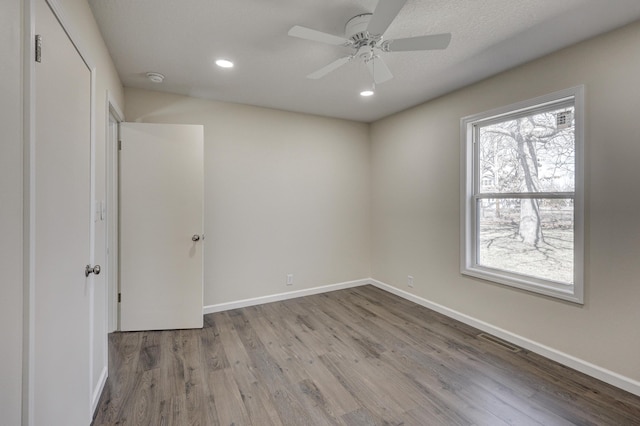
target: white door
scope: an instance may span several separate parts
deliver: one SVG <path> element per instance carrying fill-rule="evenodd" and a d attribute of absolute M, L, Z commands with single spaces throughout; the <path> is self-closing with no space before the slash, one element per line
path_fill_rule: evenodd
<path fill-rule="evenodd" d="M 93 363 L 91 357 L 92 329 L 91 306 L 94 275 L 85 276 L 85 264 L 93 266 L 92 251 L 93 220 L 91 215 L 92 71 L 45 0 L 35 0 L 35 33 L 41 36 L 43 47 L 41 61 L 34 64 L 34 144 L 32 150 L 30 189 L 31 195 L 30 278 L 29 411 L 34 425 L 87 425 L 91 418 L 91 370 Z"/>
<path fill-rule="evenodd" d="M 120 289 L 121 295 L 120 318 L 122 331 L 198 328 L 203 326 L 203 243 L 203 127 L 199 125 L 182 125 L 131 123 L 121 123 L 120 180 Z"/>

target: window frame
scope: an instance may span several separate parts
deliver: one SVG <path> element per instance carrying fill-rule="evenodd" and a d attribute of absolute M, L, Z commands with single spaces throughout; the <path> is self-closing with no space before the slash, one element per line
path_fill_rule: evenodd
<path fill-rule="evenodd" d="M 460 126 L 461 138 L 461 253 L 460 270 L 462 274 L 504 285 L 580 304 L 584 304 L 584 121 L 584 86 L 581 85 L 461 118 Z M 573 285 L 566 284 L 478 265 L 477 260 L 479 235 L 477 199 L 489 198 L 485 195 L 478 197 L 481 176 L 475 172 L 479 167 L 479 156 L 475 141 L 479 126 L 514 118 L 530 115 L 537 110 L 544 110 L 573 101 L 575 125 L 575 162 L 574 191 L 572 197 L 567 197 L 567 193 L 555 193 L 541 192 L 536 194 L 544 197 L 534 197 L 529 194 L 500 193 L 501 198 L 507 196 L 519 198 L 574 198 L 574 230 L 574 268 Z"/>

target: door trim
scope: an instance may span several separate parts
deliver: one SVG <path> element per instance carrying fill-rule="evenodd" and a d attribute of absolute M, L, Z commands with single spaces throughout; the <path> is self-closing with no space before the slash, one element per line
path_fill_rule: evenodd
<path fill-rule="evenodd" d="M 107 257 L 106 274 L 108 294 L 107 319 L 108 332 L 119 330 L 119 318 L 117 296 L 119 289 L 119 155 L 118 151 L 119 125 L 126 119 L 121 109 L 109 91 L 106 90 L 106 134 L 105 138 L 106 144 L 106 173 L 107 223 L 107 230 L 106 234 L 108 250 Z M 118 133 L 115 143 L 112 137 L 110 123 L 112 117 L 116 120 Z"/>
<path fill-rule="evenodd" d="M 35 249 L 36 183 L 35 152 L 36 146 L 35 133 L 36 119 L 35 60 L 35 42 L 36 26 L 35 19 L 36 1 L 45 1 L 58 21 L 90 72 L 90 164 L 91 171 L 90 184 L 90 193 L 91 215 L 87 218 L 90 231 L 90 248 L 89 259 L 92 265 L 94 258 L 95 228 L 92 223 L 92 219 L 95 215 L 95 204 L 92 200 L 95 196 L 95 104 L 96 70 L 95 63 L 87 53 L 77 32 L 66 16 L 58 0 L 25 0 L 23 4 L 24 9 L 23 56 L 23 119 L 24 151 L 23 162 L 24 178 L 23 213 L 24 217 L 23 240 L 23 289 L 24 293 L 23 316 L 22 425 L 34 425 L 35 399 L 34 369 L 36 353 L 35 346 Z M 93 321 L 92 305 L 94 298 L 94 286 L 89 284 L 90 300 L 90 321 Z M 95 407 L 92 403 L 92 395 L 87 395 L 86 403 L 90 409 L 89 423 Z M 90 361 L 92 366 L 93 352 L 93 336 L 90 336 Z M 90 373 L 89 390 L 93 381 Z M 101 383 L 99 392 L 105 384 Z M 92 322 L 89 330 L 93 330 Z"/>

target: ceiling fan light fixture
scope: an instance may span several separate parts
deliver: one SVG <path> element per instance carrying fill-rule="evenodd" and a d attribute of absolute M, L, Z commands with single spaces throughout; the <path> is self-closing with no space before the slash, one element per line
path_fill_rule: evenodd
<path fill-rule="evenodd" d="M 371 85 L 367 87 L 360 92 L 360 96 L 365 97 L 370 97 L 374 95 L 375 93 L 376 88 L 376 84 L 374 80 Z"/>
<path fill-rule="evenodd" d="M 215 63 L 218 67 L 225 68 L 232 68 L 234 67 L 234 63 L 226 59 L 217 59 L 215 62 Z"/>

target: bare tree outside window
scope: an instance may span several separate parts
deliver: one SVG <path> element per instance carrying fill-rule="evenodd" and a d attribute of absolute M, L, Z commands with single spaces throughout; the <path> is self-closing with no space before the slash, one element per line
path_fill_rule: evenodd
<path fill-rule="evenodd" d="M 575 143 L 574 108 L 572 104 L 552 109 L 536 111 L 502 121 L 479 124 L 477 128 L 478 184 L 479 188 L 476 196 L 478 221 L 477 261 L 478 265 L 568 284 L 573 284 L 573 266 L 574 224 L 573 209 L 575 185 Z"/>

